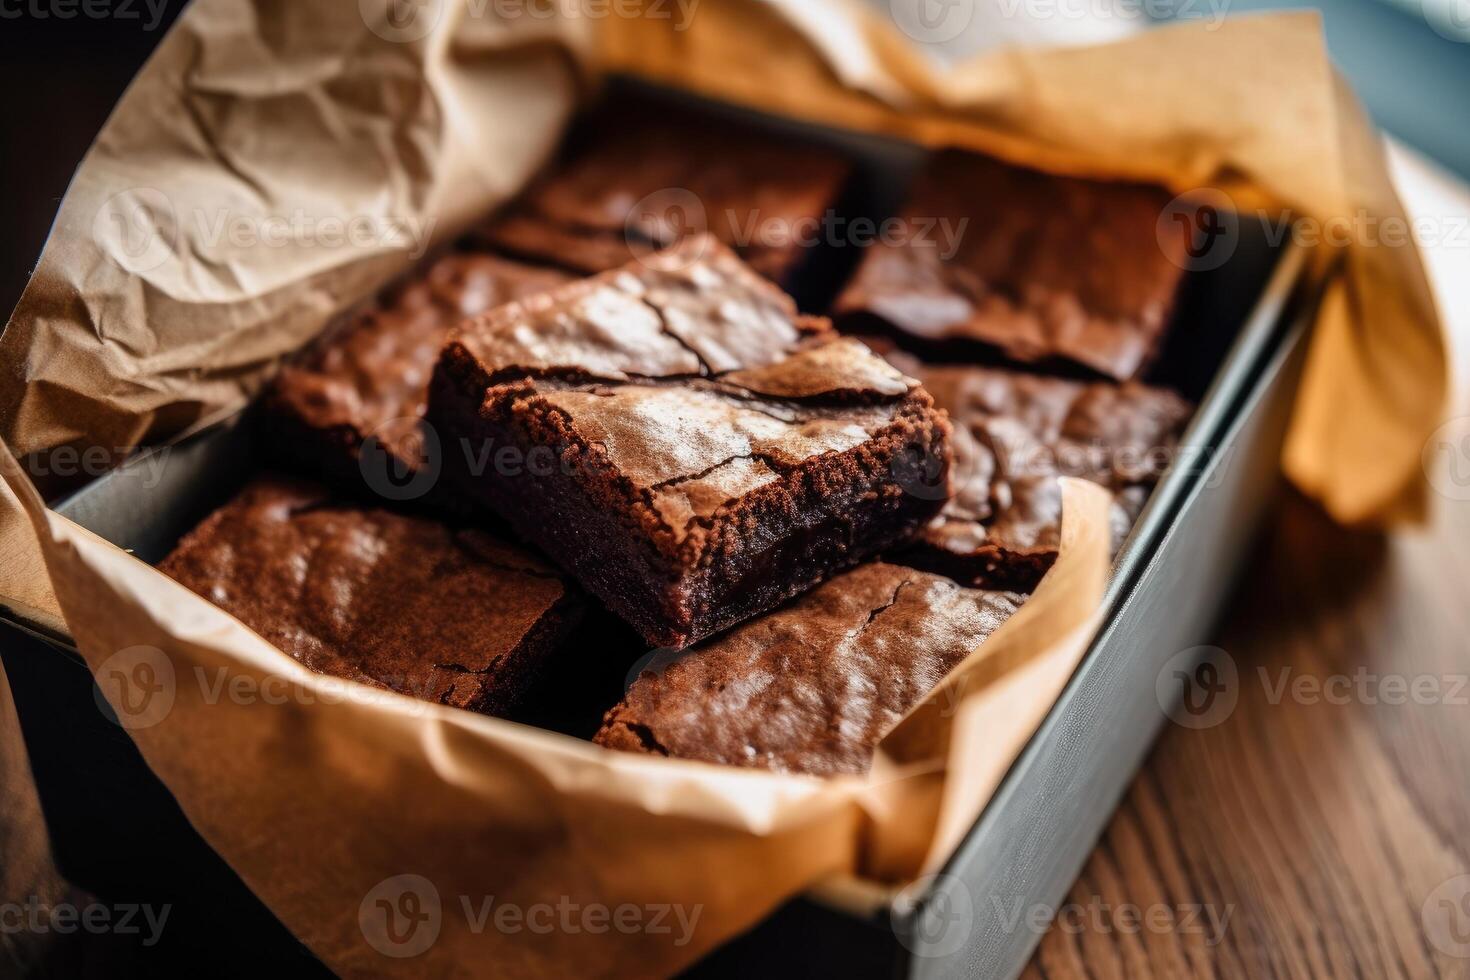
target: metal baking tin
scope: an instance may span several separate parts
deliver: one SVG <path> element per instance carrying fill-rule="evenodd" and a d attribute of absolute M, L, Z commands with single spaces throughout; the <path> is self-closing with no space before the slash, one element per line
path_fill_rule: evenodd
<path fill-rule="evenodd" d="M 1159 484 L 1115 563 L 1105 624 L 1072 680 L 942 873 L 901 891 L 855 881 L 830 882 L 792 901 L 693 968 L 696 975 L 810 975 L 814 972 L 887 977 L 1010 977 L 1019 973 L 1041 935 L 1033 909 L 1054 909 L 1063 900 L 1166 716 L 1156 681 L 1170 658 L 1207 641 L 1263 513 L 1277 488 L 1280 450 L 1321 277 L 1310 272 L 1309 254 L 1289 243 L 1273 248 L 1243 220 L 1234 254 L 1220 269 L 1192 276 L 1175 328 L 1174 381 L 1200 402 L 1183 442 L 1196 451 L 1193 465 L 1174 467 Z M 109 902 L 171 904 L 170 930 L 156 950 L 118 949 L 119 956 L 143 956 L 147 967 L 220 961 L 219 951 L 231 950 L 226 971 L 244 975 L 285 968 L 296 974 L 326 972 L 198 836 L 123 729 L 108 721 L 89 673 L 59 621 L 14 604 L 0 607 L 0 643 L 59 868 L 70 881 Z M 252 465 L 248 433 L 238 413 L 171 443 L 165 465 L 146 451 L 57 506 L 58 512 L 146 560 L 157 561 L 183 533 L 242 484 Z M 899 142 L 779 120 L 721 106 L 711 108 L 840 148 L 855 160 L 858 172 L 846 205 L 871 215 L 892 214 L 923 151 Z"/>

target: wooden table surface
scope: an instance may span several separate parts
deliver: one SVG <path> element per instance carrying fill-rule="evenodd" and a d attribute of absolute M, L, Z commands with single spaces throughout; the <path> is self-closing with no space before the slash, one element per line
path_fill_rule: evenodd
<path fill-rule="evenodd" d="M 1215 641 L 1236 666 L 1235 708 L 1209 728 L 1166 727 L 1029 965 L 1027 978 L 1258 977 L 1470 977 L 1470 502 L 1438 494 L 1428 527 L 1383 535 L 1339 529 L 1302 498 L 1290 497 L 1271 519 Z M 1451 326 L 1461 378 L 1470 344 L 1470 234 L 1462 230 L 1456 240 L 1426 254 L 1443 313 Z M 1470 213 L 1470 191 L 1397 149 L 1393 158 L 1409 213 L 1445 218 L 1448 228 Z M 1470 466 L 1469 419 L 1459 433 L 1462 466 Z M 1450 414 L 1470 415 L 1463 401 Z"/>

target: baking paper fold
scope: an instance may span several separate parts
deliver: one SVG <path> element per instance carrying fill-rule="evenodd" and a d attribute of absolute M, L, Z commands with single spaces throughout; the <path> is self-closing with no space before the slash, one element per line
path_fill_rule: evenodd
<path fill-rule="evenodd" d="M 516 190 L 550 151 L 580 92 L 603 72 L 625 72 L 797 118 L 974 148 L 1057 172 L 1159 180 L 1181 193 L 1207 188 L 1257 222 L 1297 217 L 1318 240 L 1343 241 L 1343 275 L 1322 304 L 1285 452 L 1287 474 L 1344 522 L 1419 516 L 1426 493 L 1420 450 L 1448 404 L 1445 345 L 1415 245 L 1391 242 L 1381 229 L 1405 217 L 1389 181 L 1381 141 L 1330 64 L 1316 14 L 1295 13 L 1185 22 L 1098 47 L 999 49 L 948 68 L 859 0 L 627 0 L 618 4 L 368 0 L 352 3 L 195 0 L 130 87 L 78 170 L 36 271 L 0 342 L 0 436 L 22 456 L 65 445 L 119 454 L 250 396 L 285 354 L 303 345 L 326 320 Z"/>
<path fill-rule="evenodd" d="M 893 731 L 869 777 L 821 780 L 617 752 L 574 739 L 313 674 L 219 609 L 133 557 L 47 509 L 10 455 L 1 454 L 9 518 L 33 526 L 60 612 L 119 719 L 197 830 L 291 930 L 334 970 L 349 975 L 644 976 L 670 973 L 757 921 L 787 897 L 840 876 L 903 881 L 941 864 L 1069 679 L 1095 627 L 1108 561 L 1108 495 L 1090 482 L 1065 480 L 1061 554 L 1028 602 Z M 391 943 L 381 901 L 405 914 L 396 936 L 411 934 L 408 915 L 433 915 L 417 927 L 437 931 L 424 947 Z M 586 909 L 638 909 L 640 928 L 591 930 Z M 499 926 L 482 914 L 506 906 L 519 910 L 521 926 Z M 656 913 L 666 931 L 647 929 Z"/>
<path fill-rule="evenodd" d="M 578 98 L 605 72 L 625 72 L 793 117 L 977 149 L 1058 172 L 1156 179 L 1181 192 L 1212 187 L 1243 208 L 1289 208 L 1296 218 L 1401 218 L 1376 135 L 1330 66 L 1315 15 L 1293 14 L 1180 24 L 1093 49 L 1004 50 L 943 70 L 884 19 L 842 0 L 699 0 L 688 18 L 572 16 L 578 5 L 499 5 L 463 0 L 339 3 L 194 0 L 129 89 L 78 170 L 31 283 L 0 340 L 0 437 L 23 461 L 58 446 L 98 447 L 111 456 L 178 431 L 253 394 L 280 361 L 334 317 L 517 190 L 550 153 Z M 1107 561 L 1101 490 L 1068 483 L 1062 556 L 1029 604 L 886 740 L 870 780 L 810 781 L 615 754 L 546 733 L 380 694 L 368 703 L 300 667 L 215 608 L 42 507 L 8 451 L 0 507 L 0 596 L 65 622 L 120 713 L 140 663 L 174 671 L 174 701 L 165 719 L 130 732 L 197 828 L 295 933 L 339 972 L 366 975 L 395 965 L 368 941 L 374 909 L 429 882 L 440 902 L 438 940 L 402 965 L 411 971 L 641 974 L 673 970 L 815 882 L 851 874 L 898 882 L 941 865 L 1068 678 L 1094 626 Z M 1413 516 L 1425 500 L 1419 450 L 1446 402 L 1444 345 L 1415 248 L 1352 242 L 1320 312 L 1285 456 L 1287 473 L 1344 521 Z M 477 931 L 461 904 L 503 903 L 674 904 L 701 910 L 692 941 L 675 945 L 676 933 Z M 278 703 L 207 699 L 195 675 L 287 680 L 291 695 Z"/>

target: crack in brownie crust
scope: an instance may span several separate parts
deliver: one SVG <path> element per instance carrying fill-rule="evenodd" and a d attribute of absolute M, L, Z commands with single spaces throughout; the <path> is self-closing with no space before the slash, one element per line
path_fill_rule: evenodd
<path fill-rule="evenodd" d="M 866 772 L 876 745 L 894 724 L 1019 608 L 1024 596 L 965 588 L 941 576 L 889 564 L 869 563 L 837 576 L 781 609 L 756 618 L 673 658 L 657 659 L 634 680 L 623 700 L 609 711 L 594 741 L 610 748 L 725 764 L 818 775 Z"/>
<path fill-rule="evenodd" d="M 679 647 L 776 605 L 833 572 L 908 537 L 938 511 L 943 499 L 906 492 L 893 474 L 902 454 L 946 464 L 948 426 L 921 388 L 850 338 L 839 338 L 824 321 L 798 316 L 790 300 L 706 235 L 619 270 L 492 311 L 464 327 L 444 349 L 433 387 L 429 417 L 444 438 L 455 437 L 467 448 L 446 455 L 474 459 L 477 447 L 517 449 L 526 466 L 451 469 L 467 497 L 486 501 L 529 541 L 535 541 L 656 646 Z"/>
<path fill-rule="evenodd" d="M 1156 354 L 1173 308 L 1187 259 L 1188 230 L 1182 225 L 1158 225 L 1171 196 L 1162 186 L 1065 178 L 1012 166 L 974 154 L 948 150 L 936 155 L 917 183 L 902 216 L 916 229 L 945 218 L 958 233 L 958 242 L 943 241 L 937 234 L 869 247 L 854 278 L 835 304 L 836 315 L 856 333 L 883 326 L 926 355 L 973 361 L 986 350 L 1014 361 L 1045 366 L 1075 365 L 1119 381 L 1137 377 Z"/>
<path fill-rule="evenodd" d="M 456 529 L 436 521 L 339 502 L 315 485 L 269 476 L 252 482 L 239 496 L 202 522 L 159 565 L 160 570 L 231 614 L 310 670 L 379 686 L 422 699 L 491 714 L 506 713 L 556 653 L 583 613 L 583 602 L 540 560 L 477 529 Z"/>
<path fill-rule="evenodd" d="M 939 407 L 948 412 L 954 427 L 953 495 L 912 546 L 891 558 L 944 574 L 967 584 L 1030 590 L 1054 561 L 1058 547 L 1061 511 L 1060 475 L 1081 477 L 1103 485 L 1115 495 L 1111 511 L 1114 551 L 1121 546 L 1159 477 L 1176 455 L 1178 439 L 1194 408 L 1172 391 L 1135 383 L 1081 382 L 983 367 L 927 365 L 896 351 L 887 356 L 902 371 L 920 379 Z"/>

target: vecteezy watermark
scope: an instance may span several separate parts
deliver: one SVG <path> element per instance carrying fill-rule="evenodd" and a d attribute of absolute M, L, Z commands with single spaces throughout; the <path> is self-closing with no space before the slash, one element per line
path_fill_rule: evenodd
<path fill-rule="evenodd" d="M 1440 884 L 1427 896 L 1421 908 L 1421 919 L 1425 934 L 1435 949 L 1448 956 L 1459 958 L 1470 958 L 1470 874 L 1463 874 L 1448 879 Z"/>
<path fill-rule="evenodd" d="M 1460 43 L 1470 43 L 1470 0 L 1420 0 L 1420 9 L 1425 20 L 1434 32 L 1448 40 Z"/>
<path fill-rule="evenodd" d="M 210 669 L 197 665 L 181 676 L 170 657 L 156 646 L 138 645 L 118 651 L 100 664 L 95 676 L 94 699 L 106 718 L 128 730 L 151 728 L 169 718 L 185 685 L 194 684 L 198 702 L 208 706 L 227 704 L 237 706 L 297 704 L 304 705 L 348 703 L 374 705 L 393 701 L 401 711 L 412 713 L 429 711 L 435 680 L 433 671 L 422 677 L 376 676 L 382 688 L 328 675 L 286 675 L 249 673 L 222 667 Z"/>
<path fill-rule="evenodd" d="M 130 21 L 139 22 L 143 30 L 150 32 L 156 30 L 162 25 L 170 0 L 0 0 L 0 21 L 24 18 L 35 20 L 71 20 L 76 19 Z"/>
<path fill-rule="evenodd" d="M 155 188 L 142 187 L 123 190 L 109 197 L 93 217 L 93 240 L 132 273 L 141 274 L 159 268 L 186 248 L 207 254 L 288 248 L 355 249 L 372 252 L 404 251 L 416 260 L 431 246 L 436 217 L 316 213 L 300 207 L 284 213 L 246 213 L 227 208 L 192 208 L 181 212 L 167 195 Z"/>
<path fill-rule="evenodd" d="M 158 647 L 137 644 L 114 653 L 100 664 L 95 676 L 94 698 L 103 714 L 122 727 L 128 729 L 146 729 L 164 720 L 172 711 L 177 693 L 177 678 L 172 660 Z"/>
<path fill-rule="evenodd" d="M 1230 197 L 1215 188 L 1198 188 L 1176 196 L 1162 210 L 1156 223 L 1156 236 L 1161 249 L 1171 262 L 1188 271 L 1208 271 L 1220 268 L 1234 255 L 1240 240 L 1240 218 Z"/>
<path fill-rule="evenodd" d="M 1470 706 L 1470 674 L 1408 674 L 1373 671 L 1361 665 L 1350 671 L 1326 674 L 1302 673 L 1290 665 L 1274 667 L 1258 666 L 1251 676 L 1259 685 L 1266 704 L 1276 706 L 1286 702 L 1306 706 Z M 1165 715 L 1184 728 L 1201 729 L 1219 725 L 1231 716 L 1237 705 L 1245 683 L 1233 657 L 1220 647 L 1200 646 L 1180 651 L 1167 661 L 1156 677 L 1156 698 Z"/>
<path fill-rule="evenodd" d="M 1003 18 L 1031 21 L 1047 21 L 1058 20 L 1093 23 L 1122 20 L 1136 22 L 1142 26 L 1168 20 L 1204 20 L 1206 31 L 1216 30 L 1225 21 L 1231 0 L 998 0 L 998 10 Z"/>
<path fill-rule="evenodd" d="M 956 474 L 946 457 L 934 446 L 910 446 L 904 447 L 893 456 L 890 465 L 891 475 L 894 481 L 904 492 L 921 500 L 945 500 L 954 493 Z M 974 474 L 964 474 L 972 478 Z"/>
<path fill-rule="evenodd" d="M 1118 934 L 1199 935 L 1206 946 L 1216 946 L 1223 940 L 1234 911 L 1234 905 L 1218 906 L 1207 903 L 1150 904 L 1110 903 L 1096 895 L 1083 902 L 1070 902 L 1057 906 L 1027 902 L 1022 898 L 1007 899 L 995 894 L 991 900 L 1003 931 L 1010 933 L 1023 929 L 1038 935 L 1053 929 L 1069 934 Z"/>
<path fill-rule="evenodd" d="M 403 874 L 384 879 L 367 892 L 360 905 L 358 918 L 360 930 L 370 946 L 383 955 L 395 958 L 412 958 L 426 952 L 437 940 L 443 925 L 443 911 L 439 892 L 431 881 L 421 875 Z"/>
<path fill-rule="evenodd" d="M 798 217 L 764 213 L 760 208 L 708 210 L 704 200 L 690 188 L 668 187 L 654 191 L 633 204 L 625 216 L 624 237 L 632 253 L 641 258 L 675 241 L 706 230 L 735 249 L 765 248 L 772 249 L 884 245 L 935 249 L 940 260 L 950 260 L 958 253 L 970 218 L 912 215 L 880 219 L 849 217 L 829 208 L 821 214 Z M 692 263 L 701 256 L 693 253 L 685 260 Z"/>
<path fill-rule="evenodd" d="M 964 881 L 952 875 L 939 873 L 922 876 L 910 883 L 896 895 L 892 904 L 894 932 L 901 945 L 916 955 L 927 958 L 945 958 L 958 953 L 967 944 L 975 925 L 975 907 L 971 893 Z"/>
<path fill-rule="evenodd" d="M 63 445 L 51 449 L 34 451 L 18 458 L 19 465 L 35 480 L 81 477 L 93 478 L 105 475 L 133 455 L 133 447 L 116 447 L 90 446 L 83 448 L 71 445 Z M 172 449 L 165 446 L 153 450 L 138 458 L 136 465 L 142 476 L 141 489 L 153 489 L 161 484 L 165 467 Z"/>
<path fill-rule="evenodd" d="M 552 901 L 512 902 L 493 895 L 459 895 L 447 908 L 436 885 L 423 875 L 403 874 L 386 878 L 370 889 L 360 904 L 358 920 L 364 938 L 375 951 L 394 958 L 413 958 L 431 949 L 441 933 L 448 915 L 460 916 L 466 929 L 477 936 L 490 930 L 505 935 L 643 934 L 667 937 L 673 946 L 682 947 L 691 942 L 703 909 L 702 904 L 580 902 L 565 894 Z"/>
<path fill-rule="evenodd" d="M 1168 660 L 1156 677 L 1156 698 L 1161 709 L 1168 718 L 1185 728 L 1200 729 L 1217 726 L 1232 714 L 1239 698 L 1240 688 L 1238 673 L 1234 660 L 1224 649 L 1212 646 L 1196 646 L 1178 652 Z"/>
<path fill-rule="evenodd" d="M 1275 706 L 1287 700 L 1300 705 L 1326 704 L 1335 706 L 1362 705 L 1470 706 L 1470 674 L 1422 674 L 1378 673 L 1360 665 L 1351 672 L 1322 675 L 1298 673 L 1289 665 L 1274 670 L 1259 666 L 1257 673 L 1268 703 Z"/>
<path fill-rule="evenodd" d="M 169 904 L 156 906 L 149 904 L 107 904 L 96 902 L 80 905 L 69 903 L 48 903 L 33 894 L 23 902 L 0 902 L 0 936 L 23 934 L 47 934 L 68 935 L 76 932 L 141 936 L 141 946 L 152 947 L 159 942 L 172 908 Z"/>
<path fill-rule="evenodd" d="M 1470 416 L 1461 416 L 1445 422 L 1429 438 L 1422 449 L 1421 462 L 1429 483 L 1438 493 L 1453 501 L 1470 501 Z"/>
<path fill-rule="evenodd" d="M 968 30 L 975 16 L 976 0 L 889 0 L 889 12 L 896 26 L 911 39 L 925 44 L 944 44 L 957 38 Z"/>
<path fill-rule="evenodd" d="M 1303 248 L 1399 248 L 1417 246 L 1424 248 L 1470 248 L 1470 213 L 1421 214 L 1411 218 L 1399 215 L 1380 215 L 1361 208 L 1348 213 L 1320 217 L 1298 213 L 1289 208 L 1241 211 L 1230 196 L 1217 188 L 1198 188 L 1176 196 L 1160 213 L 1155 227 L 1159 246 L 1172 262 L 1188 271 L 1204 271 L 1219 268 L 1236 252 L 1244 227 L 1258 228 L 1261 239 L 1274 248 L 1289 242 Z"/>
<path fill-rule="evenodd" d="M 673 31 L 682 32 L 689 29 L 700 0 L 465 0 L 460 8 L 464 17 L 471 19 L 491 19 L 504 23 L 521 21 L 637 19 L 667 22 Z M 445 23 L 451 0 L 359 0 L 359 11 L 365 24 L 378 37 L 394 43 L 410 43 L 422 40 Z"/>

